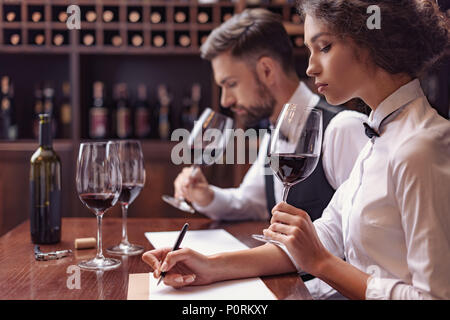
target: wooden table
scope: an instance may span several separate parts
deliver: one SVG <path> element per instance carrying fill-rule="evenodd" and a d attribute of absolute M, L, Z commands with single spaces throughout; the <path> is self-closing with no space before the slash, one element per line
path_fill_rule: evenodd
<path fill-rule="evenodd" d="M 126 257 L 119 257 L 123 263 L 118 269 L 104 272 L 81 271 L 81 289 L 69 289 L 67 285 L 68 278 L 73 274 L 67 270 L 72 265 L 95 256 L 96 249 L 78 250 L 74 249 L 74 238 L 96 237 L 96 218 L 63 218 L 62 225 L 62 241 L 56 245 L 41 245 L 41 251 L 46 252 L 54 250 L 70 249 L 74 251 L 74 255 L 57 260 L 47 261 L 35 261 L 33 249 L 35 245 L 31 244 L 29 222 L 25 222 L 10 231 L 0 238 L 0 299 L 62 299 L 66 300 L 79 299 L 95 300 L 100 299 L 127 299 L 129 274 L 136 273 L 145 273 L 149 271 L 148 267 L 141 259 L 141 255 Z M 170 231 L 179 230 L 187 219 L 181 218 L 164 219 L 160 218 L 128 218 L 128 230 L 130 242 L 143 245 L 147 251 L 153 248 L 145 237 L 143 232 L 154 231 Z M 262 244 L 251 238 L 251 234 L 260 232 L 269 223 L 261 222 L 220 223 L 204 218 L 192 218 L 188 220 L 191 230 L 224 228 L 241 241 L 251 248 Z M 303 282 L 296 273 L 282 275 L 261 277 L 265 284 L 271 289 L 278 299 L 312 299 Z M 106 215 L 103 221 L 103 245 L 104 249 L 119 242 L 121 237 L 121 218 L 110 218 Z"/>

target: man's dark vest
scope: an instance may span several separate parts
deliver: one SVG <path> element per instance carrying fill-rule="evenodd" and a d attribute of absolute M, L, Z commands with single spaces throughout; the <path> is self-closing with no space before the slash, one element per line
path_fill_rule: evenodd
<path fill-rule="evenodd" d="M 291 187 L 288 195 L 287 202 L 289 204 L 302 209 L 308 213 L 313 221 L 321 216 L 323 211 L 330 201 L 335 191 L 327 181 L 323 168 L 321 155 L 316 168 L 312 174 L 305 180 Z M 314 107 L 321 110 L 323 115 L 323 134 L 331 119 L 345 108 L 329 105 L 325 100 L 321 98 L 319 103 Z M 265 175 L 265 187 L 266 191 L 267 207 L 270 214 L 272 209 L 275 205 L 274 184 L 274 175 Z M 266 165 L 269 166 L 268 160 Z"/>

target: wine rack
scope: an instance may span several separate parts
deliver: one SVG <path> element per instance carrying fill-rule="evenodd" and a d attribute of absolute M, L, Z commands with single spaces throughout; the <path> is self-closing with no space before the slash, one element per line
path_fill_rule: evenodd
<path fill-rule="evenodd" d="M 80 11 L 81 31 L 69 31 L 66 23 L 68 16 L 66 10 L 71 1 L 54 0 L 50 1 L 24 0 L 25 1 L 4 0 L 0 1 L 2 14 L 0 14 L 0 52 L 16 52 L 37 51 L 36 45 L 40 46 L 40 52 L 64 52 L 68 53 L 79 52 L 99 52 L 103 54 L 112 53 L 128 52 L 147 54 L 176 53 L 183 54 L 198 54 L 201 43 L 199 39 L 199 33 L 206 34 L 246 6 L 246 1 L 222 1 L 210 4 L 203 4 L 196 1 L 127 1 L 109 0 L 101 1 L 77 1 Z M 294 5 L 286 1 L 281 4 L 277 1 L 271 2 L 261 1 L 260 7 L 265 7 L 274 12 L 281 15 L 286 23 L 289 32 L 297 34 L 301 33 L 303 29 L 294 27 L 299 24 Z M 180 46 L 176 34 L 181 31 L 187 33 L 190 38 L 189 44 Z M 154 42 L 154 35 L 159 31 L 164 40 L 164 45 Z M 120 38 L 113 46 L 110 37 L 110 31 L 115 31 Z M 42 32 L 43 36 L 39 37 L 39 45 L 35 40 L 35 32 Z M 142 39 L 132 40 L 137 32 Z M 83 38 L 88 34 L 85 44 Z M 299 50 L 295 53 L 303 53 Z M 58 37 L 55 42 L 56 33 Z"/>
<path fill-rule="evenodd" d="M 203 107 L 219 108 L 220 89 L 215 85 L 209 62 L 199 58 L 199 48 L 211 31 L 234 14 L 242 11 L 249 5 L 243 0 L 206 3 L 190 0 L 145 1 L 133 0 L 81 0 L 75 1 L 53 0 L 0 0 L 0 76 L 9 75 L 15 86 L 15 116 L 19 126 L 19 137 L 14 141 L 0 140 L 0 234 L 28 218 L 28 201 L 19 201 L 16 195 L 28 190 L 29 157 L 37 147 L 37 140 L 33 135 L 32 120 L 35 86 L 40 81 L 49 80 L 54 83 L 56 98 L 61 94 L 62 83 L 70 83 L 70 112 L 65 111 L 65 116 L 72 117 L 68 135 L 63 138 L 57 136 L 54 145 L 62 160 L 63 172 L 64 216 L 92 216 L 81 204 L 76 193 L 74 179 L 79 142 L 89 140 L 89 110 L 92 105 L 92 84 L 96 81 L 103 81 L 111 98 L 114 83 L 125 82 L 135 89 L 141 83 L 146 83 L 152 103 L 158 83 L 166 83 L 174 96 L 174 105 L 181 105 L 183 97 L 193 83 L 199 83 L 202 87 Z M 164 204 L 160 199 L 162 193 L 173 193 L 173 180 L 181 169 L 170 162 L 170 154 L 175 142 L 145 139 L 141 140 L 149 179 L 141 194 L 130 208 L 130 216 L 151 216 L 178 217 L 183 213 Z M 208 168 L 205 173 L 212 184 L 224 187 L 235 185 L 241 180 L 243 170 L 231 165 L 225 165 L 220 168 Z M 262 1 L 258 4 L 282 15 L 287 29 L 292 36 L 302 36 L 302 25 L 291 21 L 294 4 L 287 1 Z M 66 23 L 69 16 L 66 11 L 71 3 L 80 7 L 80 30 L 70 30 Z M 306 65 L 305 48 L 296 48 L 295 52 L 301 64 L 299 71 L 303 73 Z M 120 212 L 114 208 L 109 215 L 120 216 Z M 208 175 L 208 170 L 214 170 L 214 175 Z"/>

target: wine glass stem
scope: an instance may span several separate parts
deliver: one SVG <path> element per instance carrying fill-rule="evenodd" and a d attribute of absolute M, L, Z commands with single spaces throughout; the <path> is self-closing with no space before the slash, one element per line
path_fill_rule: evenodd
<path fill-rule="evenodd" d="M 102 250 L 102 219 L 104 212 L 99 212 L 97 215 L 97 254 L 96 259 L 104 259 L 103 253 Z"/>
<path fill-rule="evenodd" d="M 283 197 L 283 202 L 286 202 L 287 203 L 288 194 L 290 189 L 290 186 L 285 184 L 283 188 L 283 194 L 282 199 Z"/>
<path fill-rule="evenodd" d="M 199 165 L 197 164 L 193 164 L 192 166 L 192 170 L 190 174 L 190 177 L 194 177 L 196 172 L 197 172 L 197 171 L 199 167 Z"/>
<path fill-rule="evenodd" d="M 121 243 L 125 245 L 129 245 L 127 233 L 127 216 L 128 204 L 122 203 L 122 239 Z"/>

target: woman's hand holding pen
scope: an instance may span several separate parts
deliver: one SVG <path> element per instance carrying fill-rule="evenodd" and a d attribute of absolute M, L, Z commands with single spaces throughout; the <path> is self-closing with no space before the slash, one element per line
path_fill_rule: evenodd
<path fill-rule="evenodd" d="M 278 241 L 283 243 L 296 261 L 299 267 L 306 272 L 318 276 L 321 272 L 321 267 L 330 255 L 319 239 L 314 226 L 308 214 L 304 211 L 288 204 L 284 202 L 279 202 L 272 210 L 271 226 L 263 231 L 264 235 Z"/>
<path fill-rule="evenodd" d="M 202 285 L 212 283 L 214 271 L 208 258 L 201 254 L 188 248 L 184 248 L 174 251 L 170 248 L 160 248 L 144 253 L 141 259 L 153 269 L 153 275 L 155 278 L 159 278 L 162 272 L 167 272 L 163 280 L 165 284 L 174 287 L 181 287 L 189 285 Z"/>
<path fill-rule="evenodd" d="M 214 197 L 214 193 L 211 189 L 209 184 L 202 172 L 200 168 L 186 167 L 182 171 L 177 177 L 174 182 L 175 198 L 183 198 L 198 205 L 202 206 L 206 206 L 212 201 Z M 193 172 L 191 171 L 196 170 Z"/>

